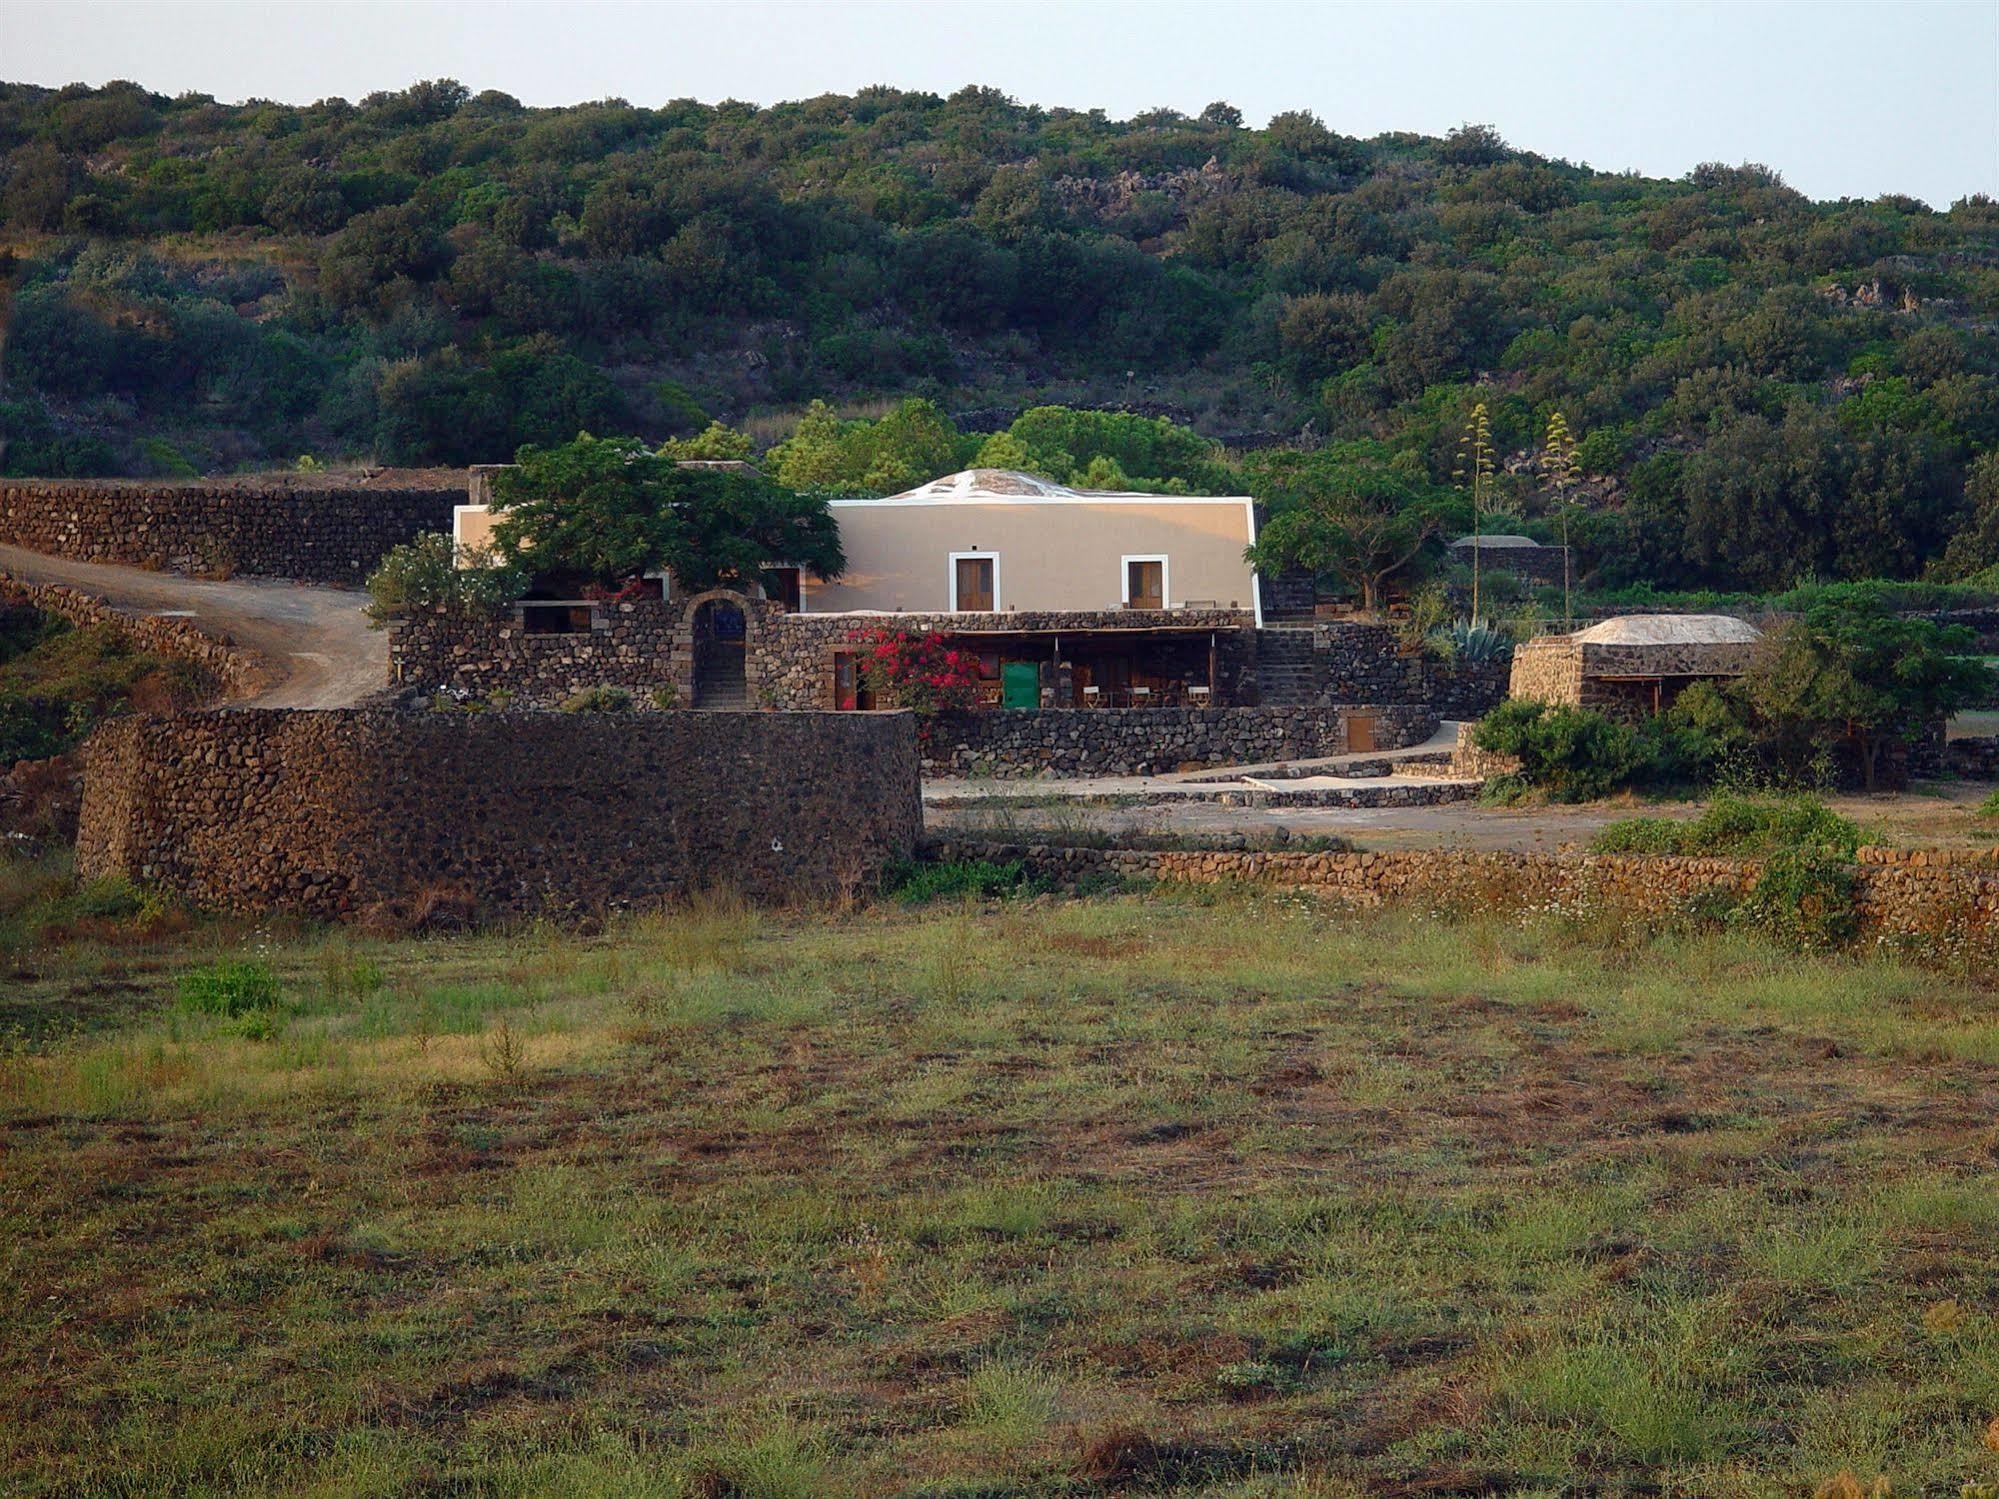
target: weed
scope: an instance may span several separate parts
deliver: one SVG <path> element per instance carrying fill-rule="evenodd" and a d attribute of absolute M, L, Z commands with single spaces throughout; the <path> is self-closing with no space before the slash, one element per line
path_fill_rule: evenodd
<path fill-rule="evenodd" d="M 237 1019 L 252 1013 L 274 1011 L 284 1004 L 283 990 L 272 968 L 258 960 L 222 959 L 182 976 L 177 988 L 177 1005 L 182 1012 Z"/>
<path fill-rule="evenodd" d="M 998 862 L 979 859 L 971 860 L 901 863 L 889 869 L 883 886 L 888 894 L 903 904 L 913 906 L 941 899 L 982 900 L 1032 893 L 1039 889 L 1026 878 L 1024 862 L 1017 860 Z"/>

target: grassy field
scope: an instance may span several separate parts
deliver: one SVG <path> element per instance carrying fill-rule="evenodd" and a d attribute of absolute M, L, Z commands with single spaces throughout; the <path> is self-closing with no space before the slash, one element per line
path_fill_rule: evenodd
<path fill-rule="evenodd" d="M 1960 1495 L 1999 1479 L 1999 991 L 1880 959 L 1798 959 L 1729 934 L 1638 937 L 1552 914 L 1503 924 L 1332 914 L 1291 898 L 1226 894 L 768 916 L 715 904 L 584 938 L 555 932 L 398 942 L 239 933 L 15 951 L 0 989 L 14 1040 L 0 1084 L 0 1490 L 54 1494 L 1002 1495 L 1035 1493 L 1808 1495 L 1833 1494 Z M 218 959 L 269 963 L 283 1000 L 270 998 Z"/>

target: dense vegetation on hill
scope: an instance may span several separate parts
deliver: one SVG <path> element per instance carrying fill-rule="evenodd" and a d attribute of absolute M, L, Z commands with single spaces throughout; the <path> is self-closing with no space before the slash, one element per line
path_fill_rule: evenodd
<path fill-rule="evenodd" d="M 1597 514 L 1596 552 L 1621 558 L 1616 575 L 1667 584 L 1767 587 L 1806 576 L 1916 575 L 1946 554 L 1958 574 L 1999 559 L 1999 467 L 1971 465 L 1999 444 L 1999 205 L 1981 196 L 1939 211 L 1908 198 L 1816 204 L 1761 167 L 1702 166 L 1679 182 L 1600 172 L 1510 149 L 1491 129 L 1352 140 L 1297 112 L 1250 130 L 1230 106 L 1133 117 L 1027 107 L 980 87 L 943 97 L 878 89 L 775 106 L 599 103 L 544 110 L 440 80 L 350 103 L 226 105 L 135 88 L 0 86 L 0 228 L 11 295 L 0 463 L 10 472 L 176 471 L 318 455 L 404 463 L 490 460 L 579 430 L 684 436 L 720 415 L 768 443 L 807 401 L 927 395 L 974 431 L 1048 400 L 1166 411 L 1225 441 L 1378 441 L 1408 473 L 1444 483 L 1471 404 L 1485 400 L 1501 454 L 1527 453 L 1556 409 L 1576 431 Z"/>

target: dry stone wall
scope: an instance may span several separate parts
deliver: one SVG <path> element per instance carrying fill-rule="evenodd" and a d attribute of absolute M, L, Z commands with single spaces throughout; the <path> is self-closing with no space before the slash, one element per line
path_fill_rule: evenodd
<path fill-rule="evenodd" d="M 928 842 L 925 856 L 940 860 L 1021 861 L 1028 875 L 1066 890 L 1117 877 L 1199 883 L 1242 882 L 1313 891 L 1355 908 L 1415 904 L 1439 910 L 1470 912 L 1608 906 L 1638 918 L 1668 918 L 1685 913 L 1704 897 L 1744 895 L 1761 875 L 1761 861 L 1713 858 L 1429 850 L 1389 852 L 1323 852 L 1111 849 L 1045 844 L 1015 844 L 945 837 Z M 1968 857 L 1940 857 L 1937 851 L 1906 851 L 1863 848 L 1856 870 L 1855 907 L 1864 932 L 1991 937 L 1999 934 L 1999 854 L 1976 850 Z"/>
<path fill-rule="evenodd" d="M 234 710 L 120 718 L 88 740 L 76 862 L 84 876 L 123 875 L 208 908 L 340 918 L 444 899 L 487 921 L 642 905 L 708 885 L 726 885 L 762 901 L 842 894 L 872 885 L 886 861 L 908 856 L 921 827 L 915 724 L 906 714 L 683 714 L 407 713 L 381 709 L 302 712 Z"/>
<path fill-rule="evenodd" d="M 79 627 L 110 626 L 142 650 L 190 664 L 211 678 L 225 699 L 252 696 L 274 682 L 279 674 L 274 664 L 260 654 L 234 643 L 227 635 L 212 633 L 184 617 L 133 614 L 116 608 L 100 598 L 69 586 L 35 584 L 0 572 L 0 601 L 21 605 L 43 614 L 58 616 Z"/>
<path fill-rule="evenodd" d="M 1460 720 L 1480 718 L 1506 697 L 1510 664 L 1504 659 L 1489 661 L 1444 660 L 1419 653 L 1402 654 L 1396 633 L 1386 625 L 1354 620 L 1322 620 L 1315 623 L 1313 634 L 1317 700 L 1324 703 L 1395 703 L 1427 706 L 1441 719 Z"/>
<path fill-rule="evenodd" d="M 265 478 L 230 481 L 108 481 L 11 479 L 0 482 L 0 542 L 78 560 L 212 576 L 243 574 L 340 585 L 359 585 L 387 550 L 424 532 L 451 530 L 453 505 L 465 499 L 462 476 L 454 486 L 445 481 L 374 487 L 357 481 L 350 485 Z"/>
<path fill-rule="evenodd" d="M 592 606 L 589 629 L 572 633 L 530 633 L 521 604 L 491 616 L 468 617 L 437 610 L 397 621 L 389 628 L 390 685 L 406 693 L 478 698 L 504 697 L 519 707 L 553 707 L 593 687 L 620 687 L 633 693 L 637 707 L 690 705 L 694 686 L 694 615 L 701 602 L 720 599 L 742 610 L 746 623 L 745 671 L 751 703 L 774 704 L 764 682 L 771 628 L 788 618 L 774 604 L 725 590 L 669 601 L 649 597 Z M 828 705 L 824 698 L 784 705 L 818 709 Z"/>
<path fill-rule="evenodd" d="M 1364 713 L 1375 718 L 1375 748 L 1392 749 L 1422 742 L 1435 732 L 1437 719 L 1426 709 L 1401 704 L 1372 707 L 1273 707 L 1201 709 L 1055 709 L 941 714 L 928 725 L 925 766 L 933 774 L 1078 777 L 1150 775 L 1222 765 L 1259 763 L 1347 753 L 1349 716 Z"/>

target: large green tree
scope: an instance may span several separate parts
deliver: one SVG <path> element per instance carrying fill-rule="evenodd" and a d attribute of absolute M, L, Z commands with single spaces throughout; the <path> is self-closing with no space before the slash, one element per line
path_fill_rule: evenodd
<path fill-rule="evenodd" d="M 755 579 L 760 569 L 791 563 L 822 577 L 836 577 L 845 567 L 837 525 L 822 497 L 800 494 L 750 469 L 687 467 L 652 452 L 638 439 L 601 439 L 582 434 L 567 444 L 521 448 L 515 466 L 494 476 L 495 540 L 502 553 L 524 568 L 613 582 L 665 566 L 682 588 L 695 589 Z"/>
<path fill-rule="evenodd" d="M 1852 597 L 1813 606 L 1770 633 L 1750 671 L 1735 686 L 1734 695 L 1751 713 L 1760 747 L 1786 770 L 1802 773 L 1827 746 L 1843 745 L 1852 756 L 1869 791 L 1878 784 L 1884 751 L 1919 737 L 1990 692 L 1990 671 L 1980 659 L 1967 654 L 1977 643 L 1970 630 L 1895 613 L 1879 598 Z"/>
<path fill-rule="evenodd" d="M 1248 466 L 1252 493 L 1272 511 L 1245 559 L 1266 573 L 1299 570 L 1338 580 L 1359 595 L 1364 608 L 1378 607 L 1388 581 L 1409 567 L 1455 513 L 1454 501 L 1446 491 L 1392 464 L 1379 444 L 1339 445 L 1314 452 L 1284 451 L 1260 456 Z"/>

